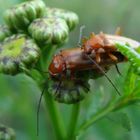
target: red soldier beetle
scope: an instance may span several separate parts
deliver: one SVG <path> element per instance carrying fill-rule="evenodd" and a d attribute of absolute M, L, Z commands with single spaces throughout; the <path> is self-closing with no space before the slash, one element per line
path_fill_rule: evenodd
<path fill-rule="evenodd" d="M 90 59 L 83 55 L 85 54 L 85 53 L 83 49 L 76 47 L 78 48 L 73 48 L 60 51 L 60 53 L 59 53 L 53 57 L 53 59 L 49 66 L 49 72 L 51 76 L 51 77 L 56 78 L 60 76 L 61 74 L 61 78 L 65 77 L 66 72 L 68 69 L 71 73 L 72 74 L 76 71 L 82 71 L 90 69 L 97 69 L 96 65 L 94 65 L 91 61 Z M 115 64 L 114 60 L 110 59 L 110 58 L 106 53 L 102 53 L 101 56 L 102 60 L 101 58 L 100 65 L 102 67 L 106 67 L 104 66 Z M 118 58 L 118 62 L 121 62 L 125 60 L 125 57 L 120 53 L 116 51 L 113 52 L 114 57 L 116 57 Z M 95 58 L 91 56 L 92 59 L 96 60 Z"/>
<path fill-rule="evenodd" d="M 117 61 L 117 58 L 111 53 L 117 50 L 117 48 L 115 46 L 116 43 L 125 44 L 123 45 L 128 44 L 133 48 L 137 48 L 140 44 L 140 43 L 134 40 L 124 37 L 116 35 L 113 35 L 105 34 L 101 32 L 101 33 L 96 35 L 93 33 L 92 32 L 89 39 L 83 39 L 83 40 L 81 48 L 85 50 L 83 51 L 88 55 L 97 55 L 95 56 L 96 58 L 96 62 L 99 63 L 100 61 L 100 54 L 103 53 L 107 53 L 112 60 Z"/>
<path fill-rule="evenodd" d="M 73 49 L 68 49 L 60 51 L 60 53 L 59 53 L 53 57 L 53 59 L 49 67 L 49 72 L 52 78 L 62 81 L 66 78 L 67 72 L 68 71 L 70 72 L 71 80 L 73 79 L 73 81 L 76 77 L 74 76 L 75 72 L 79 71 L 83 71 L 91 69 L 97 70 L 98 68 L 105 76 L 106 74 L 104 68 L 107 66 L 109 66 L 116 63 L 116 60 L 114 63 L 114 60 L 110 58 L 107 54 L 108 53 L 103 53 L 100 55 L 101 59 L 100 64 L 94 63 L 92 61 L 96 62 L 96 58 L 94 56 L 88 57 L 87 56 L 89 55 L 85 55 L 84 49 L 78 48 L 71 48 Z M 125 57 L 120 53 L 116 51 L 115 50 L 112 54 L 114 55 L 114 57 L 118 58 L 117 61 L 117 63 L 125 60 Z M 119 92 L 115 86 L 109 78 L 107 76 L 107 78 L 111 83 L 118 93 L 120 93 Z M 58 87 L 59 88 L 60 85 L 62 83 L 60 82 Z M 58 89 L 55 91 L 57 92 Z"/>
<path fill-rule="evenodd" d="M 115 46 L 116 43 L 122 43 L 120 44 L 127 43 L 131 45 L 131 46 L 135 48 L 139 43 L 131 39 L 124 37 L 123 37 L 116 35 L 110 35 L 101 33 L 97 35 L 96 35 L 92 33 L 89 39 L 84 39 L 82 43 L 81 48 L 76 48 L 64 50 L 60 51 L 60 53 L 54 56 L 52 61 L 49 67 L 49 72 L 52 78 L 58 79 L 61 81 L 64 77 L 65 79 L 67 71 L 70 71 L 71 79 L 75 78 L 74 77 L 74 73 L 77 71 L 81 71 L 91 69 L 99 69 L 105 76 L 116 90 L 118 94 L 120 94 L 119 92 L 108 76 L 107 76 L 105 70 L 104 72 L 103 66 L 104 66 L 118 63 L 120 60 L 118 60 L 120 56 L 124 60 L 121 60 L 122 61 L 126 60 L 126 58 L 118 52 L 116 47 Z M 58 89 L 61 83 L 60 81 Z M 111 63 L 109 64 L 109 60 Z M 119 53 L 119 57 L 118 55 Z"/>
<path fill-rule="evenodd" d="M 118 51 L 117 50 L 116 44 L 128 44 L 133 48 L 138 48 L 136 47 L 140 46 L 140 43 L 136 41 L 125 37 L 119 36 L 120 30 L 116 31 L 117 34 L 115 35 L 111 35 L 105 34 L 101 32 L 101 33 L 96 35 L 93 33 L 92 32 L 89 39 L 83 39 L 83 41 L 81 47 L 84 51 L 85 55 L 86 56 L 96 65 L 99 70 L 103 72 L 105 76 L 116 90 L 119 94 L 119 92 L 108 76 L 106 74 L 100 65 L 101 59 L 101 54 L 106 53 L 114 62 L 118 72 L 120 73 L 116 64 L 118 60 L 118 56 L 117 58 L 113 53 Z M 92 57 L 94 56 L 96 60 L 93 60 Z"/>

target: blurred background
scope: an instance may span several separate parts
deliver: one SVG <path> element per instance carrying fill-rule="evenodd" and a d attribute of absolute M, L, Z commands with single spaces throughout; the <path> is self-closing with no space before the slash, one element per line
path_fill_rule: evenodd
<path fill-rule="evenodd" d="M 102 1 L 96 0 L 69 0 L 45 0 L 47 6 L 51 7 L 55 7 L 62 8 L 76 12 L 79 16 L 80 20 L 79 26 L 71 33 L 69 41 L 64 47 L 74 47 L 78 43 L 79 33 L 79 29 L 81 25 L 85 25 L 86 28 L 84 29 L 83 36 L 89 36 L 90 33 L 93 32 L 97 33 L 101 31 L 113 34 L 117 27 L 121 27 L 123 35 L 134 39 L 140 41 L 140 30 L 139 32 L 140 24 L 139 14 L 140 12 L 140 0 L 103 0 Z M 0 122 L 13 128 L 16 130 L 17 140 L 37 140 L 36 133 L 36 114 L 37 104 L 40 92 L 33 81 L 25 75 L 21 74 L 14 77 L 0 74 Z M 122 110 L 127 113 L 131 121 L 132 131 L 125 130 L 120 124 L 105 118 L 101 120 L 92 127 L 89 128 L 83 136 L 79 137 L 79 140 L 139 140 L 140 138 L 140 120 L 139 122 L 140 114 L 140 106 L 133 105 Z M 88 118 L 97 108 L 95 105 L 100 103 L 100 95 L 107 97 L 110 92 L 114 90 L 105 78 L 101 78 L 97 80 L 91 81 L 91 87 L 94 92 L 95 96 L 89 93 L 89 97 L 83 102 L 82 114 Z M 47 140 L 54 139 L 53 132 L 48 118 L 50 117 L 46 118 L 47 111 L 42 107 L 40 111 L 40 135 L 39 140 Z M 0 0 L 0 24 L 4 23 L 3 18 L 3 14 L 5 10 L 15 4 L 23 2 L 25 0 Z M 117 88 L 121 90 L 123 77 L 118 76 L 116 72 L 114 68 L 113 68 L 107 73 L 115 83 Z M 62 111 L 64 115 L 64 120 L 68 122 L 67 116 L 68 116 L 71 105 L 61 105 Z M 127 68 L 127 64 L 119 64 L 120 70 L 124 76 Z M 114 76 L 114 70 L 116 74 Z"/>

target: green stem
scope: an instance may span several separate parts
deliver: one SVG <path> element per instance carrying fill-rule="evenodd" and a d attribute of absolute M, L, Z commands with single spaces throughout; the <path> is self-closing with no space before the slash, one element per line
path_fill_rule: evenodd
<path fill-rule="evenodd" d="M 88 120 L 81 125 L 79 129 L 76 133 L 77 136 L 80 132 L 82 132 L 92 125 L 94 123 L 105 116 L 107 114 L 113 110 L 114 108 L 115 107 L 111 104 L 108 105 L 108 106 L 98 112 L 96 112 L 98 113 L 94 115 Z"/>
<path fill-rule="evenodd" d="M 58 49 L 58 45 L 54 45 L 50 47 L 52 47 L 52 48 L 49 53 L 49 56 L 47 58 L 48 60 L 47 61 L 46 68 L 48 69 L 50 62 L 50 60 L 53 60 L 51 59 L 54 54 L 54 53 L 56 49 L 57 47 Z"/>
<path fill-rule="evenodd" d="M 61 115 L 60 112 L 59 107 L 58 109 L 58 105 L 52 98 L 51 96 L 47 91 L 44 95 L 44 96 L 46 107 L 48 110 L 48 111 L 51 121 L 53 127 L 56 135 L 56 139 L 59 140 L 65 140 L 66 136 L 66 130 L 64 126 L 64 123 Z M 41 62 L 41 69 L 45 70 L 46 68 L 47 70 L 50 63 L 50 61 L 54 53 L 54 52 L 58 46 L 56 45 L 52 46 L 47 46 L 50 48 L 43 50 L 45 51 L 42 51 L 43 56 L 44 56 L 41 61 L 40 64 Z M 42 74 L 43 77 L 45 77 L 45 74 Z M 48 87 L 48 83 L 46 86 Z"/>
<path fill-rule="evenodd" d="M 76 128 L 78 121 L 78 119 L 80 111 L 80 103 L 76 103 L 78 104 L 74 104 L 72 108 L 72 113 L 70 119 L 70 121 L 68 129 L 68 138 L 66 139 L 71 140 L 75 140 L 75 136 L 74 136 Z"/>
<path fill-rule="evenodd" d="M 57 139 L 60 140 L 65 140 L 66 135 L 66 131 L 64 125 L 60 112 L 58 108 L 58 104 L 54 101 L 53 100 L 49 93 L 46 92 L 44 95 L 46 107 L 48 110 L 48 112 L 50 116 L 51 122 L 55 132 L 56 136 Z"/>

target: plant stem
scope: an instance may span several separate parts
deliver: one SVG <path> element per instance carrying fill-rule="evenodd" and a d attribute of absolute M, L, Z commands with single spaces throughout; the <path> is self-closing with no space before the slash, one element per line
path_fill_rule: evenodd
<path fill-rule="evenodd" d="M 46 92 L 45 92 L 44 96 L 46 107 L 48 110 L 48 111 L 51 121 L 53 127 L 56 135 L 56 139 L 59 140 L 67 140 L 65 139 L 66 137 L 66 129 L 65 129 L 62 117 L 60 113 L 60 111 L 58 107 L 59 106 L 52 98 L 48 91 Z M 48 69 L 49 63 L 50 65 L 50 61 L 54 53 L 54 52 L 58 46 L 56 45 L 52 46 L 46 46 L 50 48 L 48 48 L 43 51 L 42 52 L 43 56 L 44 56 L 40 61 L 41 66 L 40 64 L 42 70 Z M 42 74 L 42 77 L 46 78 L 45 74 Z M 47 88 L 46 89 L 48 88 L 48 84 L 46 83 Z"/>
<path fill-rule="evenodd" d="M 60 111 L 58 110 L 58 106 L 54 100 L 53 102 L 53 100 L 49 93 L 46 92 L 44 95 L 46 106 L 46 107 L 48 110 L 50 117 L 52 125 L 56 134 L 56 138 L 59 140 L 65 140 L 66 134 L 66 132 L 62 118 L 60 114 Z"/>
<path fill-rule="evenodd" d="M 82 132 L 92 125 L 94 123 L 105 116 L 107 114 L 113 110 L 114 108 L 115 107 L 111 104 L 108 105 L 108 106 L 98 112 L 94 115 L 88 120 L 81 125 L 79 129 L 76 133 L 77 136 L 80 132 Z"/>
<path fill-rule="evenodd" d="M 51 59 L 54 54 L 54 53 L 56 49 L 57 47 L 58 49 L 58 45 L 55 45 L 51 46 L 52 48 L 49 53 L 49 57 L 48 55 L 47 60 L 48 58 L 47 62 L 46 67 L 48 69 L 50 62 Z"/>
<path fill-rule="evenodd" d="M 68 129 L 68 138 L 66 139 L 71 140 L 75 140 L 75 134 L 74 136 L 77 124 L 80 111 L 80 103 L 76 103 L 78 104 L 74 104 L 72 108 L 72 113 L 71 114 L 70 121 Z"/>

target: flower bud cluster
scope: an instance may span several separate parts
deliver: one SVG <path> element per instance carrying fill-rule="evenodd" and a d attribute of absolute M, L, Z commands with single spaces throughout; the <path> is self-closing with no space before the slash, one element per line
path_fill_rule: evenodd
<path fill-rule="evenodd" d="M 18 74 L 18 73 L 23 71 L 23 70 L 31 68 L 38 60 L 41 56 L 40 49 L 41 48 L 47 44 L 54 45 L 52 44 L 59 45 L 65 43 L 68 39 L 68 37 L 70 29 L 74 28 L 77 23 L 78 19 L 77 15 L 71 12 L 75 16 L 75 22 L 73 17 L 67 14 L 67 15 L 65 19 L 61 16 L 56 15 L 50 16 L 46 16 L 46 8 L 48 13 L 52 11 L 53 8 L 47 8 L 45 4 L 42 0 L 31 0 L 14 6 L 6 10 L 4 17 L 6 24 L 7 25 L 0 26 L 0 72 L 7 74 L 13 75 Z M 62 10 L 58 9 L 60 10 L 58 11 L 64 11 Z M 70 21 L 71 17 L 72 21 Z M 73 21 L 76 23 L 71 22 Z"/>

